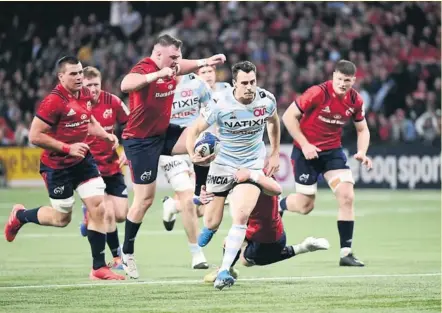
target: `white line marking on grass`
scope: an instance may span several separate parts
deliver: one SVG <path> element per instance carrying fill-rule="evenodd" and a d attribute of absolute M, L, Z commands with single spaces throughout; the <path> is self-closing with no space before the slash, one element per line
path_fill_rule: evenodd
<path fill-rule="evenodd" d="M 75 288 L 105 286 L 120 286 L 153 285 L 183 285 L 204 284 L 202 280 L 190 280 L 164 280 L 152 281 L 112 282 L 88 283 L 66 284 L 31 285 L 17 286 L 0 286 L 0 290 L 35 289 L 46 289 L 69 288 Z M 288 281 L 305 280 L 328 279 L 343 279 L 366 278 L 383 278 L 406 277 L 422 277 L 441 276 L 441 273 L 415 273 L 413 274 L 378 274 L 356 275 L 343 275 L 313 276 L 282 277 L 259 277 L 243 278 L 239 279 L 239 282 L 269 282 Z"/>

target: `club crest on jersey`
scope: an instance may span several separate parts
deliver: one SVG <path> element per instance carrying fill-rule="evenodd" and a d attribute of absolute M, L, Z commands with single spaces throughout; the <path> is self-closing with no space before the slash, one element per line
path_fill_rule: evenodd
<path fill-rule="evenodd" d="M 106 109 L 103 114 L 103 118 L 108 119 L 106 118 L 111 118 L 113 113 L 112 109 Z"/>
<path fill-rule="evenodd" d="M 82 114 L 81 117 L 82 120 L 85 120 L 87 118 L 87 114 Z"/>
<path fill-rule="evenodd" d="M 171 84 L 169 84 L 168 87 L 169 90 L 172 90 L 173 89 L 173 85 Z"/>

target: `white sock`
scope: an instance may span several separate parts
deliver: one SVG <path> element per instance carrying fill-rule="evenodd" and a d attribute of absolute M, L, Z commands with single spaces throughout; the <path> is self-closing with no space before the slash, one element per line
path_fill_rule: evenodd
<path fill-rule="evenodd" d="M 200 246 L 196 243 L 188 243 L 189 248 L 192 255 L 193 256 L 197 255 L 197 254 L 201 253 L 202 250 Z"/>
<path fill-rule="evenodd" d="M 176 214 L 178 213 L 176 206 L 176 201 L 172 198 L 168 198 L 164 203 L 165 206 L 167 206 L 171 213 Z"/>
<path fill-rule="evenodd" d="M 345 248 L 341 248 L 340 251 L 340 257 L 342 258 L 346 256 L 350 253 L 351 253 L 351 248 L 347 247 L 343 247 Z"/>
<path fill-rule="evenodd" d="M 295 255 L 297 255 L 309 252 L 307 248 L 303 245 L 301 244 L 297 244 L 292 246 L 295 253 Z"/>
<path fill-rule="evenodd" d="M 247 225 L 233 225 L 229 231 L 225 244 L 225 253 L 223 259 L 222 265 L 219 271 L 228 270 L 230 269 L 233 262 L 244 241 L 246 233 Z"/>

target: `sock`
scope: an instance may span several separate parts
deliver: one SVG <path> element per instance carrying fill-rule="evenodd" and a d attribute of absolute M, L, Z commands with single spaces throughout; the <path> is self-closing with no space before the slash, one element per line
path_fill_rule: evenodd
<path fill-rule="evenodd" d="M 115 231 L 111 232 L 106 234 L 106 238 L 107 244 L 114 258 L 118 256 L 119 241 L 118 234 L 118 230 L 116 227 Z"/>
<path fill-rule="evenodd" d="M 351 248 L 352 244 L 353 231 L 354 227 L 354 221 L 337 221 L 338 231 L 339 229 L 340 241 L 340 245 L 341 249 L 344 248 Z"/>
<path fill-rule="evenodd" d="M 220 271 L 226 270 L 229 271 L 238 252 L 240 250 L 246 234 L 247 225 L 233 225 L 229 231 L 225 244 L 225 253 L 223 259 L 222 265 Z"/>
<path fill-rule="evenodd" d="M 177 206 L 178 201 L 172 198 L 168 198 L 164 203 L 164 205 L 171 209 L 170 212 L 176 214 L 178 213 Z"/>
<path fill-rule="evenodd" d="M 133 254 L 134 252 L 134 242 L 139 229 L 141 225 L 141 223 L 134 223 L 127 219 L 126 218 L 125 231 L 125 238 L 123 248 L 123 253 L 128 254 Z"/>
<path fill-rule="evenodd" d="M 286 211 L 287 209 L 287 205 L 286 200 L 287 202 L 287 197 L 283 198 L 282 198 L 279 203 L 280 207 L 283 211 Z"/>
<path fill-rule="evenodd" d="M 38 212 L 40 208 L 40 207 L 37 208 L 28 210 L 24 210 L 18 211 L 16 216 L 19 221 L 23 224 L 30 223 L 38 224 L 39 225 L 40 223 L 38 219 Z"/>
<path fill-rule="evenodd" d="M 241 250 L 239 250 L 232 263 L 231 268 L 233 268 L 238 260 L 239 260 L 241 254 Z M 225 254 L 225 249 L 223 246 L 223 257 Z"/>
<path fill-rule="evenodd" d="M 196 243 L 188 243 L 190 251 L 192 255 L 193 256 L 201 252 L 202 250 L 200 246 Z"/>
<path fill-rule="evenodd" d="M 87 230 L 87 234 L 89 243 L 90 243 L 93 260 L 93 269 L 96 270 L 102 267 L 106 266 L 105 259 L 106 234 L 91 230 Z"/>

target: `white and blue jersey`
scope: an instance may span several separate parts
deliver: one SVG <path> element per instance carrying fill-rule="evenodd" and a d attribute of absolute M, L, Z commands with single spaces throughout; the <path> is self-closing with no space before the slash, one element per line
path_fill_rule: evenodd
<path fill-rule="evenodd" d="M 229 83 L 223 82 L 216 82 L 215 85 L 214 92 L 220 92 L 225 90 L 226 89 L 231 89 L 232 87 Z"/>
<path fill-rule="evenodd" d="M 174 96 L 170 121 L 170 123 L 185 127 L 189 126 L 199 115 L 200 109 L 208 104 L 212 97 L 212 93 L 208 85 L 200 78 L 194 74 L 182 75 L 180 82 L 177 84 Z"/>
<path fill-rule="evenodd" d="M 274 95 L 262 88 L 257 88 L 255 98 L 253 102 L 246 105 L 242 104 L 235 99 L 233 93 L 233 89 L 228 88 L 223 91 L 216 94 L 208 106 L 201 110 L 201 114 L 209 125 L 218 125 L 219 137 L 221 144 L 221 148 L 214 161 L 214 163 L 221 165 L 230 166 L 235 168 L 244 167 L 251 169 L 263 169 L 266 151 L 263 136 L 267 119 L 276 113 L 276 101 Z"/>

